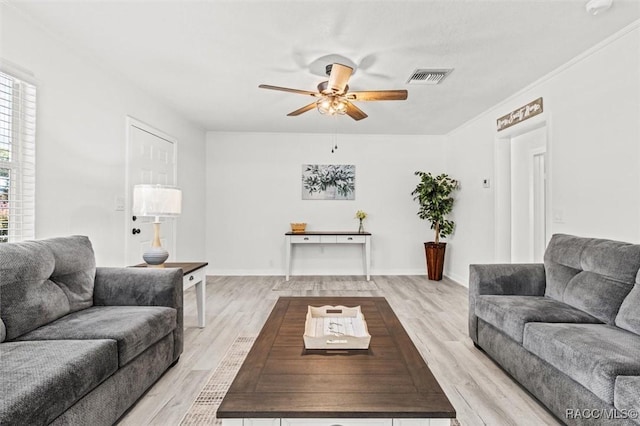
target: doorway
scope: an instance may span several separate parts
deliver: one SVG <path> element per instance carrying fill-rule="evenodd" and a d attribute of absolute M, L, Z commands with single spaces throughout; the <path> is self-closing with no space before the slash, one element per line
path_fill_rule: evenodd
<path fill-rule="evenodd" d="M 153 237 L 152 218 L 144 218 L 134 217 L 131 213 L 133 186 L 139 184 L 176 185 L 176 140 L 160 131 L 137 120 L 127 116 L 127 129 L 125 211 L 125 259 L 126 265 L 133 265 L 143 262 L 142 255 L 151 245 Z M 175 258 L 175 220 L 170 219 L 163 222 L 161 226 L 161 245 L 169 251 L 171 257 Z"/>
<path fill-rule="evenodd" d="M 546 167 L 547 163 L 547 123 L 542 121 L 496 139 L 496 260 L 501 262 L 520 263 L 532 263 L 542 262 L 547 240 L 547 214 L 548 210 L 547 177 Z"/>

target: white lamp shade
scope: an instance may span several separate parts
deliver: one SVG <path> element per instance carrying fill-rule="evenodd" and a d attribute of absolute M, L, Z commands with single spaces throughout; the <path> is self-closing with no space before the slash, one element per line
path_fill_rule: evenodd
<path fill-rule="evenodd" d="M 175 217 L 181 214 L 181 207 L 182 193 L 180 189 L 172 186 L 158 185 L 135 185 L 133 189 L 133 204 L 132 211 L 134 215 L 141 216 L 168 217 Z"/>

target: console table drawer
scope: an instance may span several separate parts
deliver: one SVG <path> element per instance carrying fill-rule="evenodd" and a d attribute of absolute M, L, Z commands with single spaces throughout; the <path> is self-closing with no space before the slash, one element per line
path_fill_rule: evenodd
<path fill-rule="evenodd" d="M 295 235 L 290 237 L 291 239 L 291 243 L 320 243 L 321 237 L 320 235 Z"/>
<path fill-rule="evenodd" d="M 357 243 L 361 244 L 365 243 L 366 236 L 362 235 L 339 235 L 341 236 L 337 236 L 337 243 Z"/>
<path fill-rule="evenodd" d="M 202 268 L 183 276 L 183 290 L 190 288 L 196 284 L 205 280 L 205 268 Z"/>
<path fill-rule="evenodd" d="M 335 244 L 337 241 L 337 237 L 334 235 L 321 235 L 320 238 L 320 242 L 323 243 Z"/>

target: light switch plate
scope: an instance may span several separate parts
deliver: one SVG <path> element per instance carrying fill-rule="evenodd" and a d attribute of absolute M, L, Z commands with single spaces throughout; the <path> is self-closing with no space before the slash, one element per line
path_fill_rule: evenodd
<path fill-rule="evenodd" d="M 563 217 L 564 213 L 563 210 L 559 209 L 553 209 L 553 222 L 556 223 L 564 223 L 564 221 Z"/>
<path fill-rule="evenodd" d="M 115 211 L 124 211 L 125 205 L 125 201 L 124 197 L 120 196 L 116 196 L 115 199 Z"/>

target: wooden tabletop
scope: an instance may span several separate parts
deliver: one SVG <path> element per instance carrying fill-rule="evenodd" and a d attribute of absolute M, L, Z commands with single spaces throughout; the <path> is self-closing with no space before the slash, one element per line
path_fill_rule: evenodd
<path fill-rule="evenodd" d="M 219 418 L 455 418 L 455 410 L 385 299 L 378 297 L 347 298 L 333 297 L 280 297 L 216 413 Z M 317 306 L 330 305 L 361 306 L 371 337 L 369 350 L 309 351 L 304 349 L 303 334 L 308 305 Z"/>
<path fill-rule="evenodd" d="M 186 275 L 208 265 L 208 262 L 167 262 L 161 265 L 149 265 L 145 263 L 134 265 L 134 267 L 164 268 L 179 268 L 183 270 L 183 275 Z"/>

